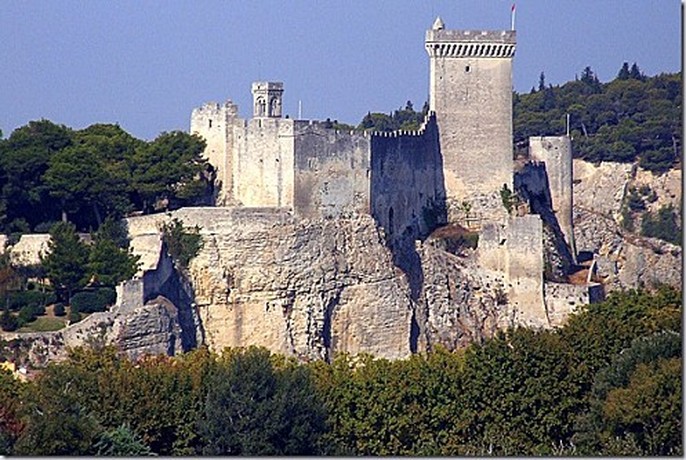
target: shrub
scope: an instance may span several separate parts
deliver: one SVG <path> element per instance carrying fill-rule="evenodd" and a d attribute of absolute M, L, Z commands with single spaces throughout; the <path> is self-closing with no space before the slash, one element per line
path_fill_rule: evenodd
<path fill-rule="evenodd" d="M 27 305 L 20 309 L 18 316 L 18 320 L 20 327 L 35 320 L 37 316 L 33 306 Z"/>
<path fill-rule="evenodd" d="M 59 302 L 61 303 L 56 303 L 54 306 L 54 315 L 59 317 L 64 316 L 65 316 L 66 312 L 65 308 L 63 303 Z"/>
<path fill-rule="evenodd" d="M 68 318 L 70 324 L 78 323 L 81 319 L 79 309 L 72 304 L 70 310 Z"/>
<path fill-rule="evenodd" d="M 9 309 L 5 308 L 3 312 L 0 316 L 0 327 L 3 331 L 10 332 L 16 330 L 19 326 L 18 320 L 15 316 L 11 315 Z"/>
<path fill-rule="evenodd" d="M 79 292 L 73 295 L 71 301 L 71 306 L 81 312 L 86 313 L 100 312 L 105 311 L 107 306 L 113 304 L 116 300 L 116 292 L 111 288 L 101 288 L 99 289 Z"/>
<path fill-rule="evenodd" d="M 8 293 L 6 301 L 9 308 L 13 311 L 17 311 L 26 306 L 34 307 L 39 310 L 46 305 L 56 302 L 55 294 L 52 292 L 43 293 L 36 290 L 28 290 L 26 291 L 19 291 Z"/>
<path fill-rule="evenodd" d="M 658 238 L 676 245 L 680 245 L 682 240 L 681 231 L 681 226 L 679 221 L 679 217 L 674 210 L 673 206 L 671 205 L 661 207 L 656 214 L 650 213 L 646 213 L 643 218 L 641 225 L 641 234 L 644 236 Z"/>

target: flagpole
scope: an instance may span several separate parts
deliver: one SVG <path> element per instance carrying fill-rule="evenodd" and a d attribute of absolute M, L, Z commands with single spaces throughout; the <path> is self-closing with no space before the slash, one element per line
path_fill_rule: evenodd
<path fill-rule="evenodd" d="M 515 31 L 515 21 L 516 7 L 514 3 L 512 4 L 511 13 L 511 30 Z"/>

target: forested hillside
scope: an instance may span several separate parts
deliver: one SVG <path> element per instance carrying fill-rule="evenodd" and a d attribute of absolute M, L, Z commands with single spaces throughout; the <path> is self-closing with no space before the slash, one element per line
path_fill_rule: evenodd
<path fill-rule="evenodd" d="M 520 150 L 527 146 L 529 136 L 550 135 L 563 135 L 566 131 L 566 114 L 569 114 L 571 136 L 576 157 L 592 162 L 606 161 L 631 162 L 638 160 L 640 167 L 660 173 L 674 166 L 680 161 L 682 145 L 682 86 L 680 74 L 662 74 L 651 77 L 643 75 L 636 64 L 630 67 L 625 62 L 615 79 L 607 83 L 601 83 L 590 67 L 586 67 L 579 78 L 558 86 L 546 85 L 543 72 L 537 88 L 533 88 L 529 94 L 514 94 L 514 132 L 515 144 Z"/>
<path fill-rule="evenodd" d="M 454 353 L 440 350 L 398 361 L 341 355 L 330 364 L 322 362 L 299 364 L 261 349 L 232 350 L 219 357 L 202 349 L 177 357 L 151 357 L 135 363 L 121 357 L 113 349 L 75 350 L 67 362 L 49 365 L 35 380 L 23 384 L 0 370 L 0 454 L 33 455 L 264 455 L 323 454 L 334 455 L 607 455 L 682 455 L 682 397 L 681 296 L 675 291 L 665 287 L 655 293 L 629 292 L 613 295 L 604 303 L 587 306 L 559 330 L 535 331 L 519 328 Z M 0 358 L 10 358 L 19 349 L 16 343 L 4 343 Z"/>

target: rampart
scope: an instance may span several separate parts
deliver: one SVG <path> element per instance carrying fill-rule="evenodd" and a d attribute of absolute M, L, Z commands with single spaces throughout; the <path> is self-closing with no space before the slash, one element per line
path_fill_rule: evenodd
<path fill-rule="evenodd" d="M 570 247 L 572 255 L 576 255 L 572 219 L 573 206 L 572 183 L 573 170 L 572 165 L 572 151 L 571 140 L 566 136 L 550 136 L 546 137 L 529 137 L 529 155 L 532 160 L 545 163 L 552 208 L 567 242 Z"/>
<path fill-rule="evenodd" d="M 310 121 L 295 121 L 294 212 L 299 216 L 306 218 L 341 216 L 350 215 L 355 212 L 367 213 L 370 207 L 370 160 L 371 150 L 369 134 L 365 132 L 344 132 L 328 128 L 324 124 Z"/>
<path fill-rule="evenodd" d="M 427 116 L 419 130 L 373 133 L 371 139 L 371 195 L 370 212 L 380 226 L 385 228 L 388 236 L 400 235 L 404 233 L 416 237 L 432 230 L 431 226 L 436 224 L 434 215 L 438 212 L 441 202 L 445 200 L 445 191 L 443 187 L 443 173 L 438 132 L 435 116 L 432 112 Z"/>

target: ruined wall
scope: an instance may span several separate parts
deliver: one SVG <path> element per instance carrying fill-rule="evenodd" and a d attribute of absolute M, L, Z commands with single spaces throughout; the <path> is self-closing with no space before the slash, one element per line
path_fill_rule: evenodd
<path fill-rule="evenodd" d="M 50 238 L 50 234 L 23 234 L 17 243 L 9 248 L 10 260 L 14 265 L 23 266 L 40 265 L 40 258 L 48 252 L 48 245 Z"/>
<path fill-rule="evenodd" d="M 293 207 L 294 175 L 294 120 L 277 118 L 257 118 L 246 121 L 238 120 L 234 123 L 233 138 L 233 196 L 237 204 L 248 207 Z"/>
<path fill-rule="evenodd" d="M 473 195 L 487 195 L 499 190 L 505 183 L 512 189 L 512 59 L 515 49 L 516 36 L 514 31 L 470 31 L 444 30 L 442 24 L 434 24 L 434 29 L 427 31 L 425 47 L 430 57 L 430 109 L 435 111 L 440 131 L 440 144 L 443 155 L 445 184 L 451 216 L 455 207 L 463 201 L 469 201 Z"/>
<path fill-rule="evenodd" d="M 601 284 L 593 283 L 586 285 L 576 285 L 563 283 L 545 282 L 544 287 L 544 296 L 546 309 L 551 326 L 556 327 L 563 326 L 566 322 L 569 315 L 577 311 L 580 306 L 602 301 L 604 297 L 604 291 Z"/>
<path fill-rule="evenodd" d="M 548 322 L 543 302 L 543 228 L 541 218 L 537 215 L 526 215 L 521 217 L 510 218 L 505 229 L 506 265 L 506 276 L 509 283 L 508 299 L 515 311 L 515 322 L 520 325 L 539 326 L 547 326 Z"/>
<path fill-rule="evenodd" d="M 418 131 L 375 132 L 371 139 L 371 214 L 390 238 L 407 233 L 415 238 L 431 230 L 428 226 L 433 218 L 427 214 L 435 213 L 445 196 L 443 185 L 442 165 L 438 141 L 438 132 L 434 116 L 430 115 Z"/>
<path fill-rule="evenodd" d="M 217 205 L 224 205 L 232 203 L 233 177 L 232 156 L 233 136 L 233 124 L 238 116 L 238 107 L 229 100 L 222 105 L 213 102 L 207 103 L 200 107 L 193 110 L 191 117 L 190 133 L 200 135 L 206 140 L 207 144 L 203 155 L 216 170 L 215 187 L 215 194 L 214 198 Z"/>
<path fill-rule="evenodd" d="M 529 155 L 532 160 L 545 163 L 552 207 L 558 222 L 573 255 L 576 254 L 574 240 L 572 216 L 573 205 L 572 180 L 572 151 L 571 140 L 566 136 L 550 136 L 546 137 L 529 137 Z"/>
<path fill-rule="evenodd" d="M 490 223 L 483 225 L 479 234 L 477 257 L 480 266 L 486 269 L 506 273 L 506 257 L 507 247 L 505 246 L 506 238 L 505 226 L 495 223 Z"/>
<path fill-rule="evenodd" d="M 344 132 L 325 128 L 321 123 L 302 121 L 295 121 L 294 211 L 299 217 L 312 218 L 349 215 L 354 212 L 368 213 L 370 205 L 370 141 L 367 133 Z"/>

